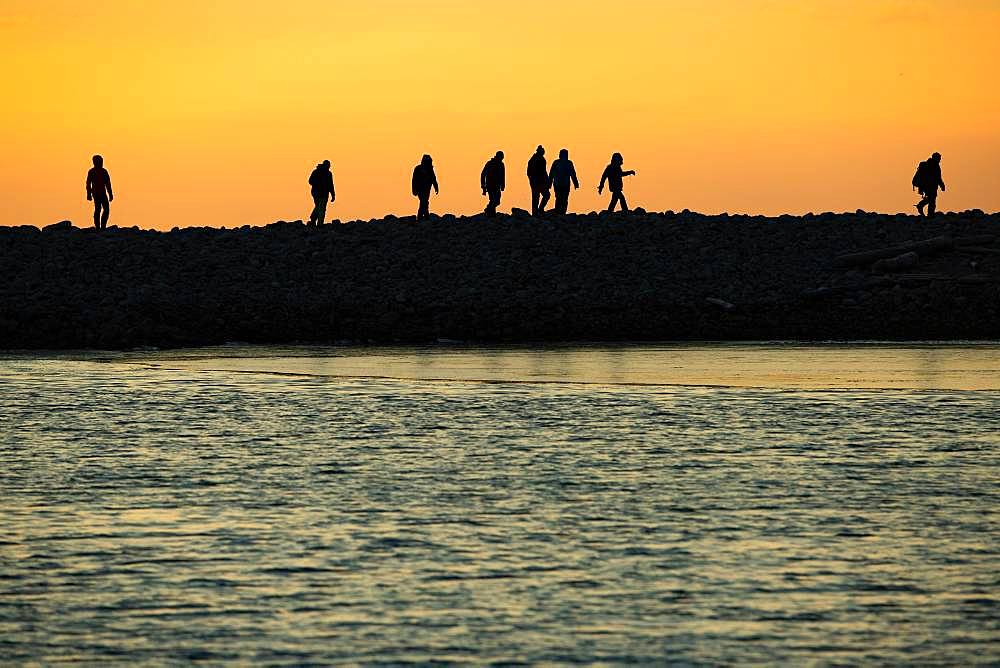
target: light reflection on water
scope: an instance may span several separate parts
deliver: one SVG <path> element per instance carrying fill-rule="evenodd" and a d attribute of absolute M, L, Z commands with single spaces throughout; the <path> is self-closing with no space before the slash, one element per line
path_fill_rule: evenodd
<path fill-rule="evenodd" d="M 549 349 L 251 349 L 48 358 L 9 355 L 0 369 L 0 664 L 25 660 L 273 662 L 569 661 L 726 663 L 789 662 L 989 663 L 998 656 L 999 349 L 995 346 L 771 346 L 598 347 Z"/>

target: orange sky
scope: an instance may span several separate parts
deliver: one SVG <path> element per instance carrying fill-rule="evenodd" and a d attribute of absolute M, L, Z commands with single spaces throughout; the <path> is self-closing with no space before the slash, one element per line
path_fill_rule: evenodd
<path fill-rule="evenodd" d="M 607 205 L 594 189 L 611 152 L 622 151 L 626 168 L 639 171 L 625 187 L 631 204 L 656 209 L 774 213 L 834 210 L 913 211 L 909 180 L 917 162 L 938 149 L 949 190 L 938 200 L 944 209 L 1000 210 L 1000 2 L 991 0 L 642 0 L 614 3 L 603 0 L 509 0 L 498 4 L 469 0 L 284 0 L 147 0 L 4 0 L 0 7 L 0 187 L 4 201 L 0 224 L 47 224 L 65 218 L 90 225 L 83 181 L 93 153 L 102 152 L 116 188 L 111 224 L 151 227 L 260 224 L 308 217 L 311 204 L 306 179 L 315 163 L 331 159 L 339 194 L 330 216 L 348 219 L 415 212 L 416 203 L 409 193 L 409 173 L 425 151 L 434 156 L 443 193 L 431 205 L 434 212 L 474 213 L 486 204 L 477 186 L 480 167 L 499 148 L 506 152 L 510 185 L 502 205 L 530 208 L 523 166 L 537 144 L 570 149 L 582 182 L 570 209 L 587 211 Z"/>

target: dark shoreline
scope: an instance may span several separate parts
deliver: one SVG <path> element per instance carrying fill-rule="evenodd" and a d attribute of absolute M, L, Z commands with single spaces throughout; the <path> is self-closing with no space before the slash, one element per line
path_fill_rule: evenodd
<path fill-rule="evenodd" d="M 938 215 L 935 219 L 862 213 L 767 217 L 643 213 L 574 215 L 538 220 L 522 215 L 495 218 L 442 216 L 420 223 L 394 217 L 313 228 L 295 222 L 233 229 L 187 228 L 164 232 L 112 228 L 103 233 L 61 225 L 48 228 L 0 227 L 0 349 L 124 349 L 145 346 L 172 348 L 228 343 L 430 343 L 442 340 L 483 343 L 738 340 L 994 340 L 1000 338 L 1000 217 L 976 211 Z"/>

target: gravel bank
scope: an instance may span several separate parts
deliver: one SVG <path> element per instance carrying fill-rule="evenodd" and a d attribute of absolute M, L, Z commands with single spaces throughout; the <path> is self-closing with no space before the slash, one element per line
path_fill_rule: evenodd
<path fill-rule="evenodd" d="M 421 223 L 392 217 L 311 228 L 296 222 L 233 229 L 187 228 L 164 232 L 111 228 L 102 234 L 61 223 L 41 230 L 31 227 L 0 227 L 0 349 L 116 349 L 142 346 L 173 347 L 224 343 L 483 341 L 487 342 L 756 339 L 1000 339 L 1000 215 L 971 211 L 925 219 L 864 213 L 766 217 L 638 212 L 629 214 L 588 214 L 536 220 L 521 212 L 497 218 L 442 216 Z"/>

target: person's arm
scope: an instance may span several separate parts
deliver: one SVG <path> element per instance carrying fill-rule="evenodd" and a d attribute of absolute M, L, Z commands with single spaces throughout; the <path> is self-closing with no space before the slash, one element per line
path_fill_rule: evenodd
<path fill-rule="evenodd" d="M 636 174 L 635 170 L 630 170 L 623 172 L 623 176 L 632 176 Z"/>
<path fill-rule="evenodd" d="M 571 172 L 571 178 L 575 189 L 579 189 L 579 183 L 577 177 L 576 171 L 575 170 L 575 166 L 571 164 L 570 168 Z"/>
<path fill-rule="evenodd" d="M 598 188 L 598 194 L 602 194 L 604 186 L 609 175 L 609 168 L 606 168 L 603 173 Z"/>
<path fill-rule="evenodd" d="M 487 180 L 487 172 L 489 169 L 489 161 L 484 167 L 481 173 L 481 188 L 483 195 L 486 195 L 487 191 L 486 178 Z"/>
<path fill-rule="evenodd" d="M 500 166 L 500 179 L 501 191 L 504 191 L 506 182 L 505 173 L 505 167 L 502 163 Z"/>
<path fill-rule="evenodd" d="M 946 187 L 943 181 L 943 178 L 939 171 L 938 179 L 940 187 L 943 192 L 946 191 Z"/>
<path fill-rule="evenodd" d="M 106 189 L 109 201 L 113 201 L 114 198 L 110 176 L 106 169 L 105 171 Z"/>
<path fill-rule="evenodd" d="M 92 170 L 88 170 L 86 181 L 86 197 L 88 201 L 92 201 L 93 191 L 92 175 L 93 176 Z"/>
<path fill-rule="evenodd" d="M 439 194 L 439 188 L 438 181 L 436 177 L 436 173 L 432 171 L 432 184 L 434 188 L 436 194 Z"/>
<path fill-rule="evenodd" d="M 336 198 L 334 181 L 333 176 L 331 171 L 330 175 L 329 190 L 330 199 L 331 203 L 335 201 Z"/>

